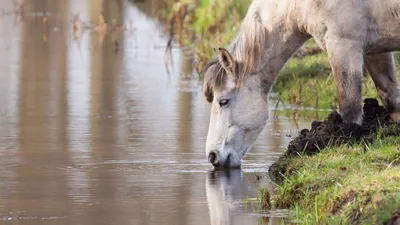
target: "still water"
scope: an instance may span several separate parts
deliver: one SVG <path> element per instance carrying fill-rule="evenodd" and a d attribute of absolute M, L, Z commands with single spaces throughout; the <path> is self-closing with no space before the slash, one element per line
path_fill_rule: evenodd
<path fill-rule="evenodd" d="M 290 140 L 289 135 L 296 135 L 298 128 L 308 127 L 305 120 L 296 124 L 290 118 L 281 116 L 277 119 L 271 119 L 253 149 L 245 158 L 242 170 L 224 171 L 213 171 L 212 166 L 208 163 L 204 152 L 210 109 L 202 94 L 201 82 L 192 71 L 192 60 L 189 49 L 173 48 L 167 72 L 165 64 L 165 48 L 168 38 L 157 18 L 157 12 L 166 8 L 164 1 L 86 0 L 22 0 L 22 4 L 16 5 L 10 0 L 2 0 L 0 6 L 0 223 L 7 224 L 219 224 L 279 224 L 280 213 L 261 213 L 245 202 L 256 197 L 258 188 L 268 185 L 268 181 L 260 178 L 266 175 L 269 165 L 274 162 Z M 89 22 L 101 25 L 92 27 Z"/>

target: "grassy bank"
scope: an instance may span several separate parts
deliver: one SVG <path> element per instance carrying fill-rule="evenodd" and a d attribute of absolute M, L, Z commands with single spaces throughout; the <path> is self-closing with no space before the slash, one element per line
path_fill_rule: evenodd
<path fill-rule="evenodd" d="M 277 185 L 276 194 L 273 198 L 274 207 L 293 210 L 296 215 L 295 221 L 302 224 L 383 224 L 391 219 L 392 215 L 400 209 L 400 137 L 390 137 L 367 146 L 360 145 L 354 146 L 344 146 L 337 148 L 328 148 L 313 156 L 300 156 L 289 158 L 281 158 L 278 163 L 284 173 L 282 174 L 283 180 Z"/>

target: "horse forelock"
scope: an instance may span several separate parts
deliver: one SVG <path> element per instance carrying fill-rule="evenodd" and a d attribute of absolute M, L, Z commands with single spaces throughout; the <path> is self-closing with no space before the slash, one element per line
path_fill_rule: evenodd
<path fill-rule="evenodd" d="M 215 58 L 209 62 L 204 68 L 202 73 L 204 74 L 204 94 L 208 102 L 212 102 L 213 100 L 213 91 L 222 89 L 225 85 L 227 77 L 228 76 L 226 72 L 219 61 L 218 58 Z"/>

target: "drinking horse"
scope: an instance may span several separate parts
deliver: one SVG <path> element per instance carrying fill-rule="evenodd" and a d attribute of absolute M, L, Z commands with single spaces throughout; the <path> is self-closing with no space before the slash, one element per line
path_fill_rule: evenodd
<path fill-rule="evenodd" d="M 392 120 L 400 122 L 400 88 L 396 74 L 394 58 L 392 51 L 400 50 L 400 0 L 253 0 L 241 25 L 239 32 L 227 49 L 223 48 L 215 49 L 217 55 L 204 67 L 204 92 L 206 99 L 211 105 L 211 113 L 206 145 L 206 154 L 211 164 L 217 167 L 239 167 L 244 156 L 254 143 L 265 126 L 268 118 L 268 97 L 280 71 L 288 60 L 308 39 L 313 38 L 322 50 L 327 52 L 336 83 L 340 114 L 345 121 L 361 124 L 363 115 L 361 90 L 364 64 L 373 80 L 381 99 Z"/>

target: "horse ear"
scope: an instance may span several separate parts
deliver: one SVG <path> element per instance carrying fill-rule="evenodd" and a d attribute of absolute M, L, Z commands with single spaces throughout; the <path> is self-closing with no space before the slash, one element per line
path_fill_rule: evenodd
<path fill-rule="evenodd" d="M 213 47 L 214 52 L 215 54 L 219 54 L 219 48 L 217 48 Z"/>
<path fill-rule="evenodd" d="M 232 75 L 234 74 L 234 70 L 235 66 L 234 60 L 232 56 L 226 49 L 222 48 L 218 48 L 218 57 L 220 62 L 222 66 L 228 73 L 228 74 Z"/>

